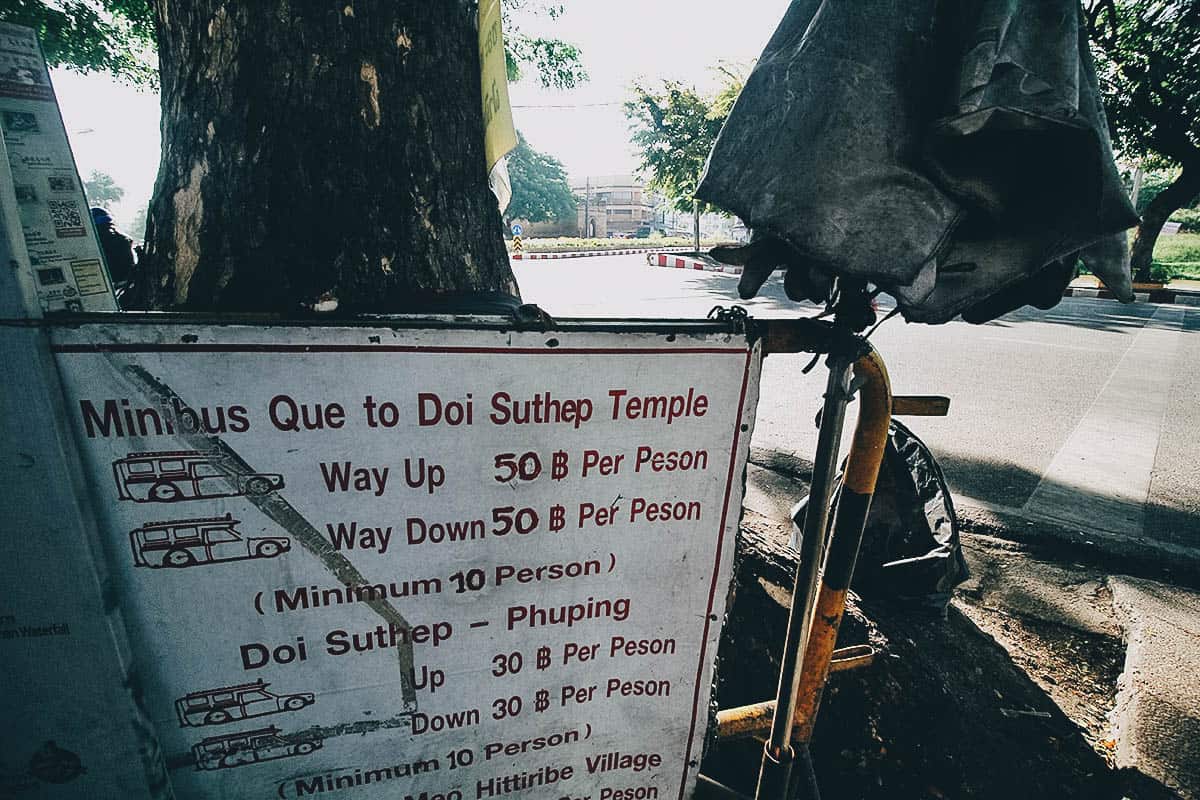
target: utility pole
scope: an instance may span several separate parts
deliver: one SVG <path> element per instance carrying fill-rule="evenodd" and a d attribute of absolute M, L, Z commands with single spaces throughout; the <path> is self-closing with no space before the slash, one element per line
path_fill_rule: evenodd
<path fill-rule="evenodd" d="M 700 252 L 700 242 L 701 238 L 700 229 L 700 208 L 699 201 L 694 198 L 693 203 L 694 240 L 696 254 Z"/>
<path fill-rule="evenodd" d="M 1144 171 L 1142 167 L 1142 163 L 1139 161 L 1133 174 L 1132 185 L 1130 192 L 1130 201 L 1136 210 L 1144 178 Z"/>
<path fill-rule="evenodd" d="M 590 238 L 590 175 L 585 178 L 585 210 L 583 232 L 583 238 Z"/>

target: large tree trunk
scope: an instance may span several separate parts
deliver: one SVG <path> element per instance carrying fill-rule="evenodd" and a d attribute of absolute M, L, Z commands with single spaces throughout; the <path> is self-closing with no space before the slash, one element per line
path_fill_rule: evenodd
<path fill-rule="evenodd" d="M 1151 200 L 1143 214 L 1141 223 L 1137 229 L 1131 255 L 1131 266 L 1135 281 L 1146 282 L 1152 279 L 1153 252 L 1160 233 L 1171 214 L 1193 200 L 1200 192 L 1200 164 L 1189 164 L 1184 166 L 1179 176 L 1170 185 Z"/>
<path fill-rule="evenodd" d="M 517 292 L 503 244 L 498 207 L 487 186 L 474 3 L 463 0 L 257 0 L 235 3 L 218 0 L 156 0 L 161 76 L 163 151 L 147 230 L 151 305 L 160 308 L 294 312 L 322 297 L 336 300 L 340 311 L 391 311 L 415 308 L 431 292 Z"/>

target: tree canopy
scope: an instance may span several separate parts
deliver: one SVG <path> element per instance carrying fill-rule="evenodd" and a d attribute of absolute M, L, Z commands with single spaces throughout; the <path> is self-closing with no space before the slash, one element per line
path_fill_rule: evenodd
<path fill-rule="evenodd" d="M 506 217 L 511 220 L 519 219 L 536 222 L 574 218 L 576 211 L 576 200 L 570 188 L 566 172 L 561 162 L 549 155 L 540 152 L 531 147 L 518 131 L 518 146 L 508 155 L 508 167 L 512 190 L 512 199 L 505 213 Z"/>
<path fill-rule="evenodd" d="M 154 85 L 157 81 L 156 45 L 153 0 L 84 0 L 10 0 L 0 10 L 0 21 L 31 27 L 37 31 L 48 61 L 52 67 L 65 67 L 86 73 L 106 71 L 119 79 L 138 85 Z M 563 11 L 563 5 L 537 0 L 502 0 L 506 33 L 506 58 L 510 80 L 520 80 L 525 68 L 531 68 L 544 86 L 562 89 L 571 88 L 588 79 L 578 47 L 562 40 L 524 34 L 520 29 L 520 17 L 548 16 L 556 19 Z"/>
<path fill-rule="evenodd" d="M 1190 0 L 1090 0 L 1088 12 L 1090 35 L 1098 51 L 1107 111 L 1119 149 L 1126 153 L 1143 156 L 1157 154 L 1178 162 L 1200 159 L 1200 6 Z"/>
<path fill-rule="evenodd" d="M 557 39 L 529 35 L 521 31 L 519 16 L 545 16 L 556 20 L 564 11 L 564 4 L 532 0 L 502 0 L 506 38 L 506 60 L 510 82 L 516 82 L 524 76 L 524 66 L 532 67 L 544 88 L 570 89 L 586 81 L 588 76 L 583 66 L 579 49 L 573 44 Z"/>
<path fill-rule="evenodd" d="M 41 0 L 13 0 L 0 8 L 0 21 L 31 27 L 37 31 L 50 66 L 66 66 L 81 72 L 107 72 L 122 80 L 137 84 L 153 83 L 157 70 L 153 57 L 155 33 L 151 0 L 105 0 L 95 3 L 84 0 L 64 0 L 52 3 Z"/>
<path fill-rule="evenodd" d="M 1098 70 L 1104 89 L 1106 109 L 1117 145 L 1126 154 L 1181 166 L 1174 180 L 1139 209 L 1144 217 L 1135 240 L 1132 259 L 1136 276 L 1144 281 L 1150 277 L 1154 245 L 1164 222 L 1172 212 L 1193 202 L 1200 191 L 1200 6 L 1192 0 L 1087 0 L 1086 9 L 1090 35 L 1098 57 Z"/>
<path fill-rule="evenodd" d="M 742 69 L 722 63 L 715 68 L 722 81 L 721 89 L 713 95 L 704 95 L 692 87 L 676 81 L 666 81 L 656 88 L 641 82 L 634 85 L 632 96 L 623 106 L 632 130 L 632 140 L 639 152 L 639 169 L 648 176 L 648 187 L 662 193 L 680 211 L 692 211 L 693 197 L 710 151 L 746 79 Z"/>
<path fill-rule="evenodd" d="M 124 189 L 116 184 L 111 175 L 94 169 L 88 178 L 83 182 L 86 196 L 90 205 L 95 206 L 102 206 L 108 203 L 119 202 L 125 194 Z"/>
<path fill-rule="evenodd" d="M 501 235 L 502 220 L 487 181 L 475 3 L 455 0 L 353 0 L 334 4 L 268 0 L 232 4 L 219 0 L 12 0 L 0 6 L 0 21 L 30 26 L 38 32 L 51 65 L 83 71 L 105 71 L 126 82 L 157 87 L 162 99 L 163 157 L 146 223 L 143 302 L 150 307 L 200 310 L 386 312 L 428 308 L 450 297 L 519 297 Z M 577 48 L 546 35 L 536 16 L 556 19 L 563 9 L 549 0 L 500 0 L 507 24 L 506 61 L 511 78 L 528 68 L 546 85 L 565 89 L 586 78 Z"/>

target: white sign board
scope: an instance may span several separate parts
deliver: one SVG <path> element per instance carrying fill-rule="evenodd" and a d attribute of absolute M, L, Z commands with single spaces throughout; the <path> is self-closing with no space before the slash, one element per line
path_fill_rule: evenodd
<path fill-rule="evenodd" d="M 0 165 L 0 205 L 17 205 L 26 254 L 21 256 L 22 266 L 33 277 L 42 311 L 117 311 L 110 279 L 103 261 L 84 194 L 50 80 L 50 75 L 33 30 L 23 27 L 0 23 L 0 129 L 3 135 L 0 157 L 8 166 Z"/>
<path fill-rule="evenodd" d="M 134 661 L 131 666 L 177 798 L 419 797 L 434 800 L 683 798 L 694 785 L 708 720 L 711 673 L 728 591 L 761 358 L 760 346 L 716 326 L 654 331 L 580 325 L 542 333 L 480 328 L 260 327 L 84 323 L 53 330 L 53 346 Z"/>

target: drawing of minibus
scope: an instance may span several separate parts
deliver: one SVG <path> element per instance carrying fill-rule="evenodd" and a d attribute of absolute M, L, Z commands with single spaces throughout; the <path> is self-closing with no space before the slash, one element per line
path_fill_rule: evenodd
<path fill-rule="evenodd" d="M 227 514 L 222 517 L 171 520 L 150 522 L 130 532 L 130 543 L 135 565 L 152 568 L 169 567 L 184 568 L 202 564 L 258 558 L 272 558 L 290 550 L 290 538 L 282 536 L 249 536 L 236 529 L 240 521 Z"/>
<path fill-rule="evenodd" d="M 138 502 L 175 502 L 184 500 L 238 496 L 262 496 L 285 486 L 280 474 L 245 472 L 226 454 L 195 451 L 135 452 L 112 464 L 120 499 Z"/>

